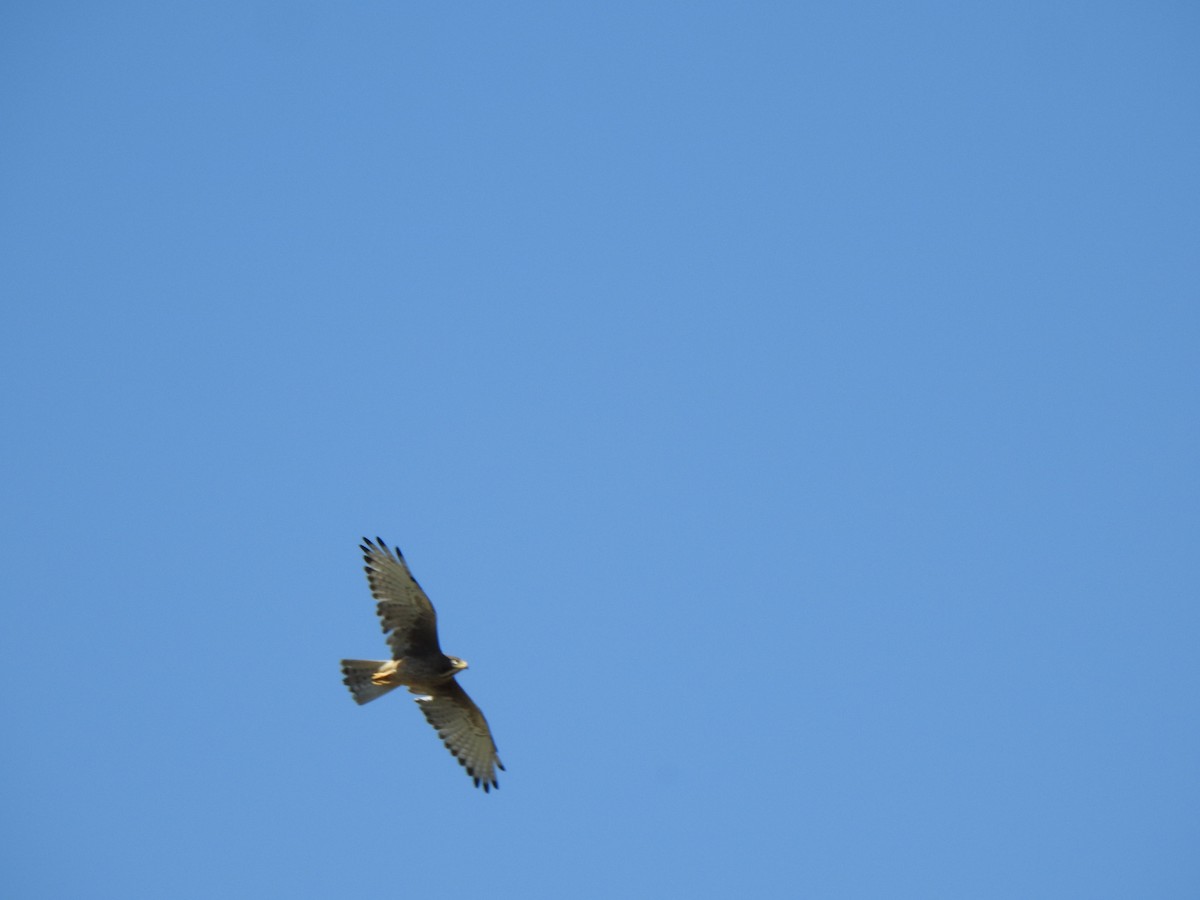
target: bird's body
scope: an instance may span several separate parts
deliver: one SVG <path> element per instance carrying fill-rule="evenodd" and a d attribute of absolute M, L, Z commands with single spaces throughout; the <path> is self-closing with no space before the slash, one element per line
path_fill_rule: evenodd
<path fill-rule="evenodd" d="M 374 542 L 364 538 L 363 549 L 366 573 L 383 627 L 393 651 L 392 661 L 347 659 L 342 661 L 343 680 L 360 706 L 402 686 L 417 696 L 416 701 L 449 750 L 467 770 L 476 785 L 487 791 L 498 786 L 495 769 L 504 770 L 484 715 L 455 680 L 458 673 L 469 667 L 461 658 L 444 655 L 439 646 L 435 612 L 430 601 L 410 573 L 402 555 L 377 538 Z"/>

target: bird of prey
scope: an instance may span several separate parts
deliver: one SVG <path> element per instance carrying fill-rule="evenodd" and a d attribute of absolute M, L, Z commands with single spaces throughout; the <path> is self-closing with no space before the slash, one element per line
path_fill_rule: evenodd
<path fill-rule="evenodd" d="M 389 549 L 378 536 L 374 542 L 364 537 L 362 546 L 367 578 L 393 658 L 389 661 L 351 659 L 341 660 L 344 681 L 358 704 L 365 704 L 403 685 L 414 694 L 423 714 L 477 786 L 487 791 L 498 785 L 495 769 L 504 770 L 485 716 L 457 682 L 455 677 L 469 666 L 463 659 L 441 653 L 437 632 L 436 613 L 428 597 L 411 574 L 400 550 Z"/>

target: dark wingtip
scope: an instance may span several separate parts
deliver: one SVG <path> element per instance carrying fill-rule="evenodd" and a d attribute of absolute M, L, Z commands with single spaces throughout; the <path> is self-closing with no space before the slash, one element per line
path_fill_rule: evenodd
<path fill-rule="evenodd" d="M 359 546 L 365 555 L 370 556 L 374 554 L 382 554 L 398 560 L 403 560 L 404 558 L 402 553 L 398 547 L 389 548 L 385 541 L 380 537 L 376 536 L 374 540 L 366 537 L 362 537 L 362 542 Z"/>

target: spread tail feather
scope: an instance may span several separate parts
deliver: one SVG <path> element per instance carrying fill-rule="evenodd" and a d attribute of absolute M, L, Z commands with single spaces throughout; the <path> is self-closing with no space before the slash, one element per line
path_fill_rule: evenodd
<path fill-rule="evenodd" d="M 387 665 L 387 661 L 348 659 L 341 662 L 344 682 L 350 690 L 356 702 L 361 705 L 378 698 L 400 686 L 398 683 L 379 685 L 372 682 L 372 676 L 383 666 Z"/>

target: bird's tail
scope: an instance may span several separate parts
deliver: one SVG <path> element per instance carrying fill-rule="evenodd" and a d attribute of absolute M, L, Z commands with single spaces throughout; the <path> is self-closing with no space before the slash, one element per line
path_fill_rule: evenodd
<path fill-rule="evenodd" d="M 386 665 L 387 661 L 348 659 L 341 662 L 344 682 L 350 690 L 356 702 L 361 705 L 378 698 L 400 686 L 398 683 L 380 685 L 372 682 L 372 676 L 382 667 Z"/>

